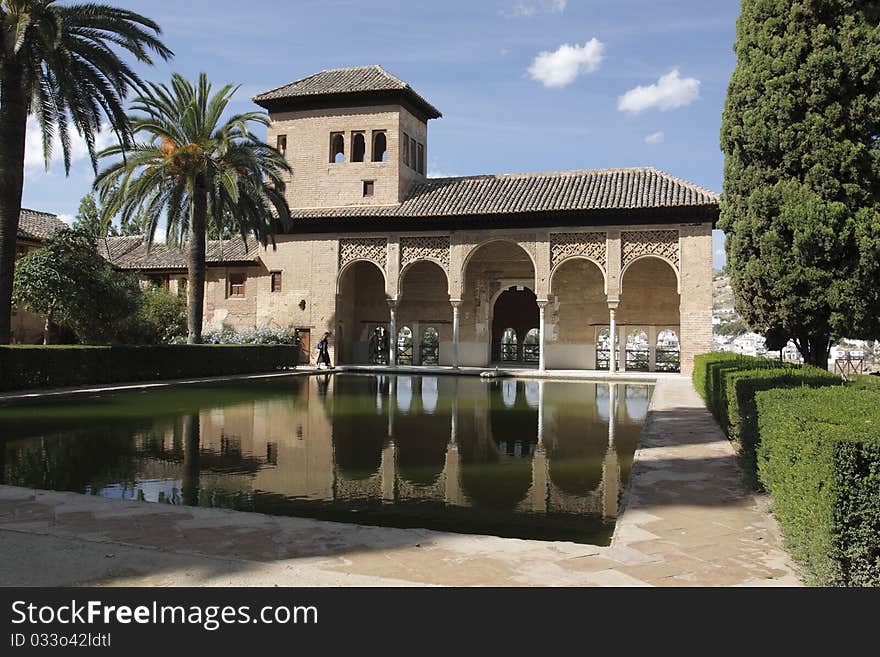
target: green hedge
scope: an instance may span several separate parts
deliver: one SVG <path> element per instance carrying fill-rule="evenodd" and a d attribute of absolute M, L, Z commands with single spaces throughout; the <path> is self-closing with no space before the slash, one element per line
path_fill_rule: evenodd
<path fill-rule="evenodd" d="M 724 390 L 727 397 L 727 407 L 723 422 L 729 438 L 737 443 L 739 459 L 748 483 L 755 488 L 760 488 L 757 473 L 757 450 L 760 442 L 756 396 L 759 392 L 768 390 L 842 385 L 841 378 L 825 370 L 810 366 L 769 369 L 755 369 L 726 371 L 723 376 Z"/>
<path fill-rule="evenodd" d="M 696 356 L 693 378 L 695 386 L 706 402 L 707 406 L 729 438 L 737 443 L 739 458 L 748 483 L 758 489 L 756 454 L 759 441 L 755 395 L 759 391 L 779 388 L 816 387 L 842 384 L 842 380 L 835 374 L 813 367 L 780 362 L 776 360 L 720 352 Z"/>
<path fill-rule="evenodd" d="M 78 346 L 38 347 L 0 347 L 0 391 L 53 388 L 73 386 L 256 373 L 295 368 L 300 351 L 296 346 L 238 345 L 164 345 L 160 346 L 120 347 L 82 347 Z"/>
<path fill-rule="evenodd" d="M 757 394 L 760 440 L 758 463 L 760 479 L 772 496 L 775 516 L 779 519 L 788 548 L 802 565 L 808 583 L 833 586 L 880 586 L 880 390 L 857 390 L 850 387 L 762 391 Z"/>

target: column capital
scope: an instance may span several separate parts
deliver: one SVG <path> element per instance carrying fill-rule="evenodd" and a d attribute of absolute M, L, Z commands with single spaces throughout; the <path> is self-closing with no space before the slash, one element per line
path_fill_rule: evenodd
<path fill-rule="evenodd" d="M 549 302 L 549 300 L 545 299 L 540 299 L 536 301 L 537 304 L 540 309 L 544 309 Z"/>
<path fill-rule="evenodd" d="M 387 305 L 388 303 L 389 308 L 393 310 L 397 308 L 398 303 L 397 299 L 388 298 L 390 299 L 386 299 Z"/>
<path fill-rule="evenodd" d="M 608 303 L 608 307 L 610 311 L 616 311 L 619 307 L 619 300 L 612 300 L 614 301 L 609 300 Z"/>
<path fill-rule="evenodd" d="M 453 308 L 456 309 L 460 308 L 462 301 L 461 299 L 451 299 L 450 302 Z"/>

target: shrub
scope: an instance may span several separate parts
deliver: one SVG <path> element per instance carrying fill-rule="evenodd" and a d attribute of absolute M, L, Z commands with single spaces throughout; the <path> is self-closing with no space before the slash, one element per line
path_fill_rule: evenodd
<path fill-rule="evenodd" d="M 753 487 L 759 487 L 756 458 L 759 441 L 756 394 L 761 391 L 776 389 L 841 385 L 842 381 L 839 377 L 825 370 L 810 366 L 798 367 L 790 367 L 764 368 L 740 370 L 728 370 L 723 373 L 723 388 L 727 403 L 722 423 L 730 439 L 736 442 L 739 459 L 748 483 Z"/>
<path fill-rule="evenodd" d="M 169 343 L 173 338 L 186 332 L 186 300 L 178 295 L 173 295 L 163 288 L 152 285 L 141 291 L 137 313 L 132 319 L 129 335 L 129 343 L 134 344 L 143 344 L 152 345 Z"/>
<path fill-rule="evenodd" d="M 203 332 L 202 338 L 203 344 L 226 345 L 299 345 L 299 333 L 294 329 L 276 329 L 265 327 L 259 329 L 255 329 L 239 332 L 228 329 L 221 331 L 211 331 Z M 171 341 L 175 344 L 182 344 L 186 342 L 186 337 L 178 337 Z"/>
<path fill-rule="evenodd" d="M 774 360 L 752 357 L 726 352 L 714 352 L 696 356 L 693 375 L 693 381 L 696 389 L 701 394 L 709 409 L 725 431 L 727 431 L 726 418 L 728 405 L 724 374 L 729 371 L 777 368 L 784 365 Z M 784 367 L 795 367 L 789 364 Z"/>
<path fill-rule="evenodd" d="M 761 440 L 758 452 L 759 477 L 773 498 L 774 512 L 780 522 L 788 548 L 802 566 L 808 583 L 820 585 L 855 586 L 880 586 L 880 390 L 861 390 L 841 386 L 832 388 L 761 391 L 757 395 L 758 423 Z"/>
<path fill-rule="evenodd" d="M 283 345 L 216 346 L 202 345 L 164 345 L 160 346 L 92 347 L 72 346 L 58 347 L 0 347 L 0 390 L 5 391 L 72 386 L 229 375 L 264 372 L 295 368 L 299 355 L 299 347 Z"/>

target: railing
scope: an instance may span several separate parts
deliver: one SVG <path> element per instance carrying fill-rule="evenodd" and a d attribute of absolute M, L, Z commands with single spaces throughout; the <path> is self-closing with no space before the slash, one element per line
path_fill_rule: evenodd
<path fill-rule="evenodd" d="M 397 363 L 400 365 L 413 365 L 413 345 L 411 340 L 406 341 L 399 341 L 398 344 Z"/>
<path fill-rule="evenodd" d="M 519 357 L 518 350 L 518 345 L 514 343 L 502 343 L 500 346 L 500 360 L 503 362 L 517 362 Z"/>
<path fill-rule="evenodd" d="M 610 370 L 610 349 L 597 349 L 596 354 L 596 368 L 599 370 Z"/>
<path fill-rule="evenodd" d="M 536 344 L 523 344 L 523 362 L 530 363 L 538 363 L 540 360 L 540 345 Z"/>
<path fill-rule="evenodd" d="M 658 348 L 656 351 L 655 370 L 659 372 L 680 372 L 681 365 L 680 356 L 680 349 L 674 349 L 666 348 L 662 349 Z"/>
<path fill-rule="evenodd" d="M 625 355 L 625 368 L 629 371 L 649 371 L 650 353 L 648 349 L 627 348 Z"/>
<path fill-rule="evenodd" d="M 423 365 L 439 365 L 439 345 L 436 343 L 422 343 L 420 350 L 420 363 Z"/>
<path fill-rule="evenodd" d="M 864 370 L 864 359 L 856 359 L 849 357 L 836 359 L 834 365 L 834 372 L 844 377 L 863 374 Z"/>

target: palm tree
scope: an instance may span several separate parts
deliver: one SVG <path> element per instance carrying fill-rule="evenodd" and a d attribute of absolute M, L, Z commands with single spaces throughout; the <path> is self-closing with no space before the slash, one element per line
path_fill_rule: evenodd
<path fill-rule="evenodd" d="M 134 99 L 133 114 L 129 119 L 136 142 L 126 153 L 118 144 L 99 153 L 99 158 L 114 158 L 114 162 L 98 174 L 94 186 L 100 193 L 106 218 L 118 215 L 123 222 L 134 220 L 144 228 L 150 246 L 162 217 L 167 217 L 167 242 L 187 247 L 188 343 L 201 342 L 206 262 L 206 236 L 209 223 L 220 235 L 228 227 L 245 238 L 250 234 L 266 247 L 280 225 L 286 226 L 291 218 L 283 191 L 284 179 L 291 171 L 282 153 L 252 135 L 249 124 L 269 125 L 268 115 L 261 112 L 249 112 L 222 119 L 237 87 L 225 86 L 214 94 L 204 72 L 195 86 L 177 73 L 169 86 L 150 83 L 143 94 Z"/>
<path fill-rule="evenodd" d="M 0 345 L 10 341 L 11 302 L 17 238 L 24 178 L 25 145 L 28 117 L 34 115 L 41 129 L 45 161 L 48 168 L 55 137 L 60 141 L 66 172 L 70 170 L 71 156 L 70 128 L 74 128 L 85 141 L 93 163 L 96 168 L 95 137 L 105 119 L 124 145 L 130 138 L 123 102 L 129 90 L 142 84 L 139 77 L 115 52 L 116 47 L 126 51 L 142 62 L 152 64 L 150 52 L 167 60 L 172 54 L 157 37 L 162 32 L 156 23 L 134 12 L 104 5 L 88 4 L 59 5 L 55 0 L 0 0 Z"/>

